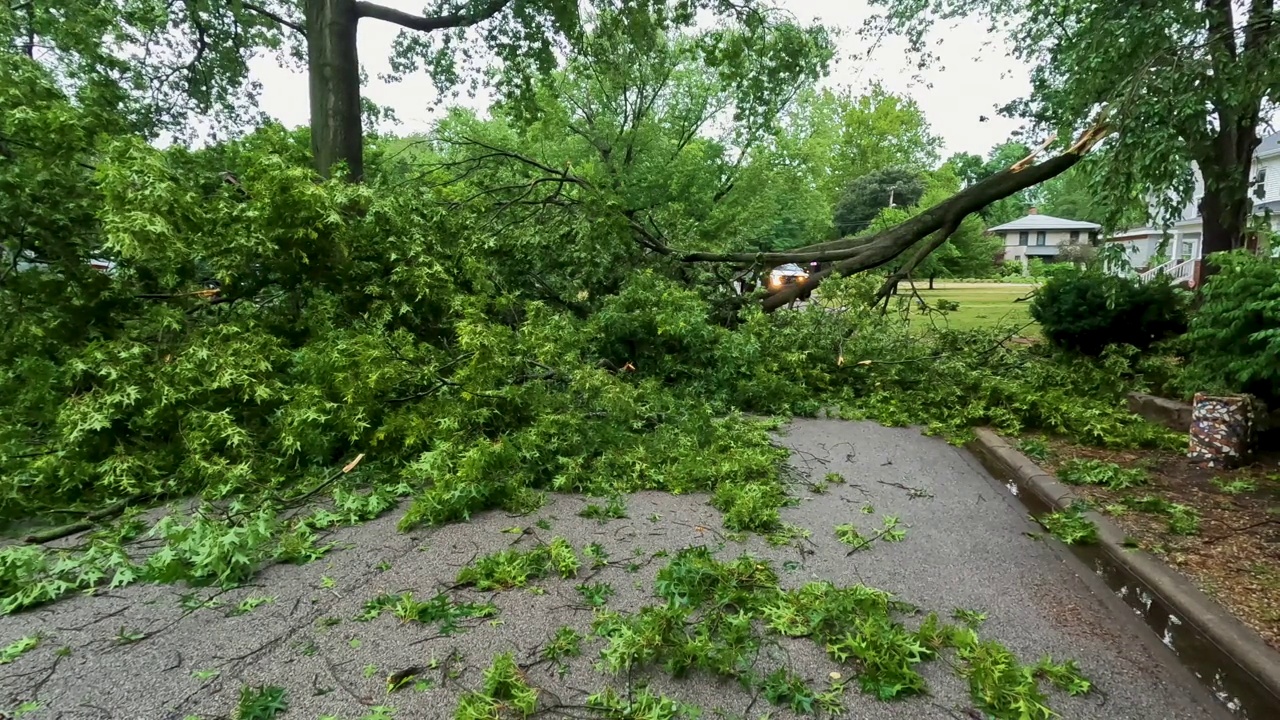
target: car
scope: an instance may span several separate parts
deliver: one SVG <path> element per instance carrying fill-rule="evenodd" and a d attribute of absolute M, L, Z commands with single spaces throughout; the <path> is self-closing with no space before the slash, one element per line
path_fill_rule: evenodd
<path fill-rule="evenodd" d="M 769 275 L 768 287 L 770 292 L 776 292 L 788 285 L 794 284 L 804 281 L 808 276 L 808 272 L 796 264 L 789 263 L 774 268 Z"/>

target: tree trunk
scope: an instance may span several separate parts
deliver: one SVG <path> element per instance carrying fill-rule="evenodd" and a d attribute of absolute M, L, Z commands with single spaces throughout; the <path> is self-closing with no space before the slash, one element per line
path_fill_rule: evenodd
<path fill-rule="evenodd" d="M 1201 259 L 1209 259 L 1210 254 L 1243 248 L 1252 205 L 1249 193 L 1253 154 L 1259 142 L 1253 117 L 1257 114 L 1242 112 L 1238 115 L 1246 119 L 1239 123 L 1224 122 L 1207 155 L 1199 160 L 1205 185 L 1205 194 L 1199 208 L 1202 220 Z M 1206 277 L 1216 271 L 1211 261 L 1202 265 L 1202 274 Z M 1220 122 L 1225 121 L 1231 114 L 1219 112 Z"/>
<path fill-rule="evenodd" d="M 1229 207 L 1238 203 L 1224 203 L 1220 196 L 1206 194 L 1201 205 L 1203 231 L 1201 241 L 1201 255 L 1206 258 L 1212 253 L 1229 251 L 1242 246 L 1247 217 L 1243 206 Z"/>
<path fill-rule="evenodd" d="M 317 170 L 324 177 L 329 177 L 335 164 L 345 163 L 347 178 L 356 183 L 363 178 L 363 148 L 359 64 L 357 48 L 358 15 L 355 0 L 305 0 L 305 10 L 308 45 L 312 147 Z"/>
<path fill-rule="evenodd" d="M 928 287 L 929 291 L 934 289 L 934 276 L 930 275 L 928 279 L 929 283 Z"/>

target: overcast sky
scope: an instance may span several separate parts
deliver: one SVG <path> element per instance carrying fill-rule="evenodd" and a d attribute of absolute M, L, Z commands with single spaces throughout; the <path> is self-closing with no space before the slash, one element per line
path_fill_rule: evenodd
<path fill-rule="evenodd" d="M 896 38 L 888 40 L 868 63 L 851 60 L 866 44 L 855 32 L 870 12 L 862 0 L 776 0 L 803 21 L 813 19 L 848 30 L 840 40 L 840 56 L 828 83 L 861 89 L 877 79 L 889 90 L 909 95 L 918 102 L 935 131 L 945 142 L 944 156 L 961 150 L 984 155 L 992 146 L 1005 140 L 1019 124 L 997 116 L 996 107 L 1026 93 L 1029 85 L 1027 69 L 1008 55 L 1000 37 L 990 37 L 979 23 L 960 23 L 936 50 L 942 62 L 917 80 L 915 67 L 905 53 L 905 43 Z M 378 104 L 393 107 L 402 123 L 394 131 L 407 133 L 426 130 L 438 113 L 433 109 L 435 94 L 426 75 L 407 78 L 404 82 L 389 84 L 378 81 L 378 75 L 389 70 L 387 56 L 398 27 L 368 19 L 361 21 L 359 52 L 370 81 L 363 92 Z M 263 58 L 253 65 L 253 74 L 263 85 L 262 108 L 290 127 L 308 122 L 307 77 L 279 67 L 274 60 Z M 379 0 L 384 4 L 408 11 L 420 10 L 423 0 Z"/>

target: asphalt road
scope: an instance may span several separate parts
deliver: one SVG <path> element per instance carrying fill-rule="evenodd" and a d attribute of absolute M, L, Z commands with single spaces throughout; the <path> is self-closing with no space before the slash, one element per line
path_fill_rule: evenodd
<path fill-rule="evenodd" d="M 602 523 L 577 516 L 586 499 L 562 495 L 528 518 L 488 512 L 467 523 L 402 535 L 394 530 L 399 513 L 337 533 L 342 546 L 317 563 L 269 567 L 248 587 L 225 592 L 141 585 L 70 600 L 0 621 L 0 646 L 35 632 L 46 636 L 39 648 L 0 668 L 0 713 L 34 699 L 42 708 L 23 717 L 170 720 L 230 717 L 244 685 L 275 685 L 287 688 L 292 708 L 282 719 L 329 717 L 358 720 L 380 705 L 397 708 L 394 718 L 449 718 L 462 691 L 480 685 L 482 670 L 496 653 L 511 651 L 546 697 L 574 706 L 610 680 L 591 669 L 601 644 L 591 642 L 563 677 L 537 658 L 550 636 L 563 624 L 588 632 L 593 612 L 583 607 L 573 581 L 546 581 L 544 595 L 518 590 L 492 595 L 501 613 L 463 633 L 440 638 L 432 627 L 401 623 L 389 614 L 370 622 L 353 622 L 365 602 L 383 592 L 411 590 L 421 600 L 451 586 L 459 568 L 480 555 L 537 541 L 505 530 L 547 520 L 551 530 L 535 530 L 538 537 L 563 536 L 577 547 L 599 542 L 615 562 L 592 579 L 616 589 L 608 607 L 625 611 L 653 603 L 654 552 L 723 541 L 720 518 L 704 497 L 641 493 L 628 498 L 629 518 Z M 1180 720 L 1219 717 L 1222 712 L 1131 613 L 1084 568 L 1053 543 L 1028 536 L 1038 531 L 1003 488 L 963 451 L 908 429 L 887 429 L 867 422 L 797 421 L 782 440 L 794 450 L 793 463 L 811 482 L 835 471 L 849 480 L 819 495 L 799 487 L 800 505 L 784 510 L 784 520 L 812 531 L 807 542 L 774 548 L 759 538 L 726 542 L 722 557 L 747 552 L 772 560 L 788 586 L 816 579 L 873 585 L 944 617 L 957 607 L 986 612 L 985 636 L 999 640 L 1024 660 L 1075 658 L 1099 691 L 1078 699 L 1051 692 L 1052 706 L 1066 719 Z M 850 718 L 907 720 L 973 718 L 966 682 L 942 662 L 924 668 L 931 696 L 886 704 L 850 689 L 846 699 Z M 655 676 L 653 686 L 726 717 L 760 717 L 768 707 L 736 686 L 697 676 L 677 682 Z M 907 537 L 849 556 L 833 534 L 834 525 L 852 522 L 871 532 L 888 513 L 902 518 Z M 836 667 L 811 642 L 788 645 L 792 671 L 820 685 Z M 385 676 L 411 666 L 423 666 L 434 687 L 386 695 Z M 221 605 L 183 610 L 182 596 L 194 592 Z M 244 615 L 228 612 L 250 597 L 272 598 Z M 119 637 L 136 633 L 146 637 L 126 644 Z M 489 597 L 453 590 L 458 599 Z"/>

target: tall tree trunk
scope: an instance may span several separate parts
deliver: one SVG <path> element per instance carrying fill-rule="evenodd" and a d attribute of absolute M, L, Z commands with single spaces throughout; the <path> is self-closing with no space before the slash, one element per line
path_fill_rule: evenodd
<path fill-rule="evenodd" d="M 346 163 L 348 180 L 359 182 L 363 177 L 363 146 L 359 66 L 357 43 L 358 14 L 355 0 L 305 0 L 305 10 L 308 50 L 312 147 L 317 169 L 322 176 L 329 177 L 333 167 L 339 163 Z"/>
<path fill-rule="evenodd" d="M 1216 271 L 1210 257 L 1214 253 L 1228 251 L 1243 247 L 1252 205 L 1249 193 L 1253 154 L 1259 143 L 1253 113 L 1243 112 L 1243 122 L 1222 124 L 1209 152 L 1200 159 L 1201 172 L 1205 185 L 1205 193 L 1199 207 L 1202 219 L 1201 258 L 1210 261 L 1202 265 L 1202 279 Z M 1219 113 L 1220 120 L 1225 120 L 1224 113 Z"/>

